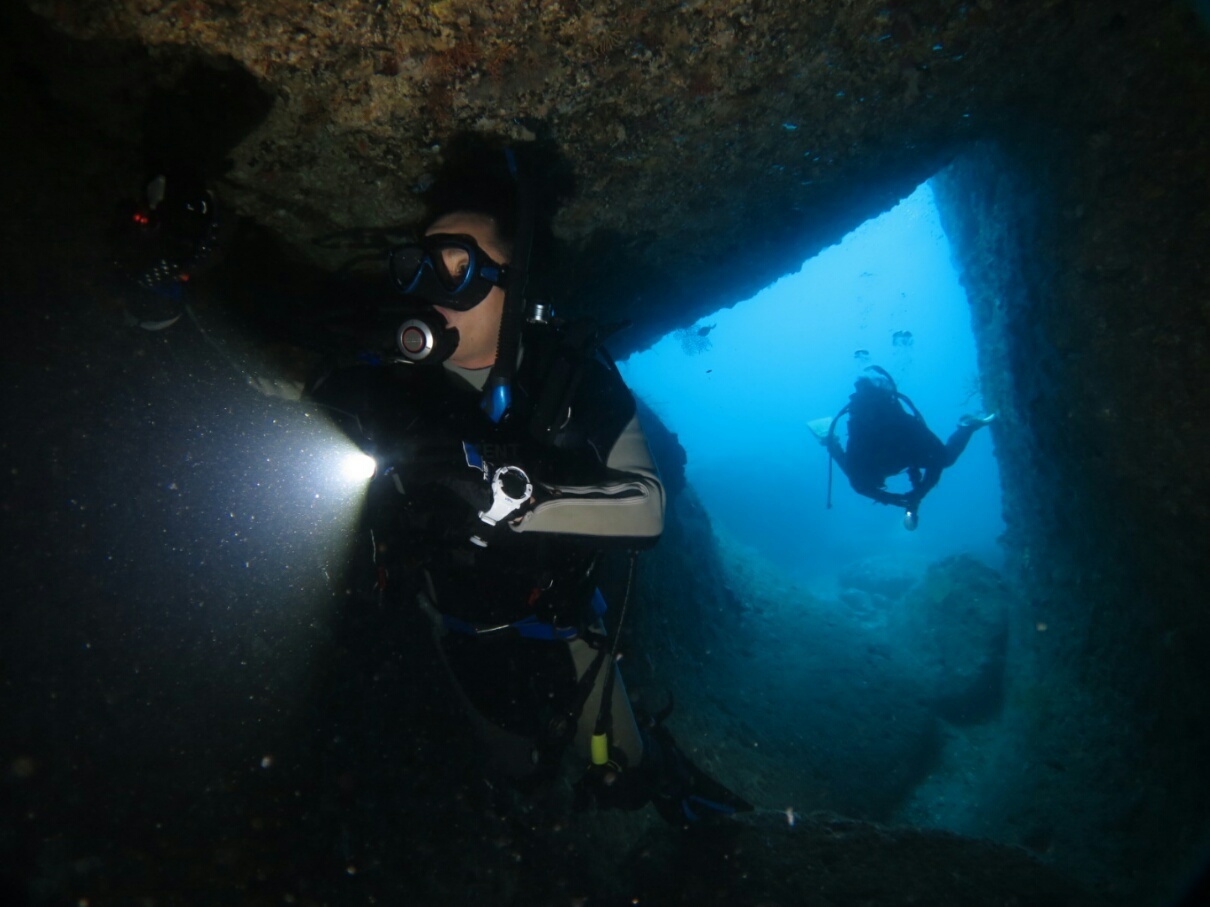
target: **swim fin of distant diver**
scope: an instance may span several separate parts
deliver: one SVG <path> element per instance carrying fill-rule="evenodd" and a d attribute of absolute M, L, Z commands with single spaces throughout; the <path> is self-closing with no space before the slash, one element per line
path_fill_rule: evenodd
<path fill-rule="evenodd" d="M 997 417 L 997 413 L 994 412 L 981 415 L 964 415 L 959 418 L 959 427 L 967 427 L 976 428 L 983 427 L 994 421 Z"/>
<path fill-rule="evenodd" d="M 826 445 L 833 421 L 833 417 L 823 417 L 812 420 L 808 423 L 808 427 L 821 445 Z"/>

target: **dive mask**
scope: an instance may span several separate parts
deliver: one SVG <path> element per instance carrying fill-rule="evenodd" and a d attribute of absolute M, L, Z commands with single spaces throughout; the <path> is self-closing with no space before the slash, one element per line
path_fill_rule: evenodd
<path fill-rule="evenodd" d="M 506 287 L 508 268 L 496 262 L 478 245 L 472 236 L 460 234 L 431 234 L 418 242 L 399 246 L 390 251 L 389 264 L 392 280 L 402 294 L 421 298 L 425 303 L 458 311 L 468 311 L 483 301 L 494 286 Z"/>

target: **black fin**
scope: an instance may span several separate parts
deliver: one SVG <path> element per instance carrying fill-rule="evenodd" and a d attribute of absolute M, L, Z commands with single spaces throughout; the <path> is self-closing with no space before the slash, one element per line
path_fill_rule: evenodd
<path fill-rule="evenodd" d="M 720 817 L 754 810 L 753 805 L 706 774 L 688 759 L 667 730 L 657 724 L 645 734 L 644 764 L 651 758 L 650 770 L 655 771 L 658 781 L 652 801 L 660 815 L 671 824 L 681 825 L 693 824 L 709 817 Z"/>

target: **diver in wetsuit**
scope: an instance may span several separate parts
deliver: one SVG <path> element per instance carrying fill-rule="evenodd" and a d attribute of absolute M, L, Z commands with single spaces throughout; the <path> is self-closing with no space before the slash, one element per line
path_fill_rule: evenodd
<path fill-rule="evenodd" d="M 394 354 L 385 361 L 350 360 L 312 383 L 307 395 L 330 411 L 380 464 L 367 505 L 378 583 L 426 614 L 458 696 L 484 743 L 491 775 L 521 781 L 554 776 L 567 750 L 589 767 L 578 787 L 584 801 L 631 809 L 652 801 L 667 820 L 686 824 L 708 813 L 725 814 L 752 807 L 689 764 L 659 721 L 641 727 L 635 719 L 615 664 L 616 644 L 602 630 L 603 602 L 596 586 L 603 550 L 653 546 L 663 531 L 664 492 L 629 393 L 591 326 L 553 322 L 538 311 L 527 322 L 522 304 L 532 233 L 532 204 L 520 179 L 516 211 L 499 204 L 499 193 L 477 194 L 470 175 L 468 190 L 443 198 L 419 241 L 393 250 L 391 274 L 407 305 L 397 316 Z"/>
<path fill-rule="evenodd" d="M 847 477 L 856 492 L 877 502 L 904 508 L 904 526 L 911 531 L 917 527 L 920 502 L 939 481 L 943 470 L 953 465 L 964 450 L 975 431 L 993 421 L 996 414 L 962 417 L 957 428 L 944 444 L 927 426 L 924 419 L 909 398 L 899 392 L 889 373 L 877 366 L 870 366 L 857 381 L 849 403 L 835 418 L 814 420 L 809 424 L 812 431 Z M 912 489 L 906 493 L 890 492 L 884 487 L 887 478 L 906 472 Z M 843 448 L 836 436 L 836 426 L 844 415 L 848 415 L 848 446 Z"/>

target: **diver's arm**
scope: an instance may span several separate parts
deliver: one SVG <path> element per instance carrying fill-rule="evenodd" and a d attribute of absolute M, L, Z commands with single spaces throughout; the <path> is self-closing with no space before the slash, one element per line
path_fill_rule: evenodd
<path fill-rule="evenodd" d="M 664 509 L 664 490 L 638 418 L 634 416 L 629 421 L 607 454 L 603 469 L 598 466 L 592 482 L 569 484 L 543 484 L 540 476 L 535 476 L 536 504 L 511 528 L 517 532 L 556 533 L 600 537 L 625 538 L 653 542 L 662 534 Z"/>
<path fill-rule="evenodd" d="M 932 488 L 936 486 L 941 476 L 942 470 L 939 466 L 931 465 L 925 469 L 921 481 L 918 483 L 913 482 L 913 491 L 912 496 L 917 502 L 925 496 Z"/>
<path fill-rule="evenodd" d="M 868 497 L 878 503 L 899 507 L 908 507 L 912 504 L 910 495 L 891 492 L 871 481 L 854 480 L 850 475 L 850 484 L 857 493 L 863 496 Z"/>
<path fill-rule="evenodd" d="M 919 502 L 910 495 L 888 492 L 882 489 L 878 489 L 871 491 L 861 491 L 860 493 L 871 498 L 876 502 L 896 507 L 908 509 L 912 509 Z"/>
<path fill-rule="evenodd" d="M 915 464 L 908 471 L 912 489 L 909 495 L 909 509 L 915 509 L 926 494 L 930 492 L 938 483 L 946 461 L 946 449 L 938 437 L 928 429 L 922 420 L 918 419 L 913 421 L 912 430 L 908 435 L 912 446 L 911 458 Z"/>

